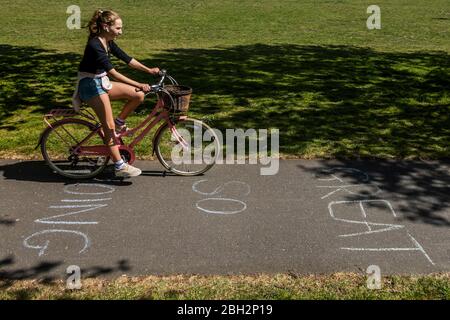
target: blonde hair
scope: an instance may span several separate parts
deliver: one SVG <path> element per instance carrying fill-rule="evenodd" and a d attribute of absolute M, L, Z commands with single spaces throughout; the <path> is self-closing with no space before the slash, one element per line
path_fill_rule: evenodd
<path fill-rule="evenodd" d="M 89 30 L 89 40 L 96 36 L 98 36 L 102 30 L 102 24 L 106 24 L 110 26 L 114 24 L 114 22 L 118 19 L 120 19 L 120 16 L 115 12 L 111 10 L 106 10 L 104 11 L 99 9 L 95 11 L 95 12 L 87 26 Z"/>

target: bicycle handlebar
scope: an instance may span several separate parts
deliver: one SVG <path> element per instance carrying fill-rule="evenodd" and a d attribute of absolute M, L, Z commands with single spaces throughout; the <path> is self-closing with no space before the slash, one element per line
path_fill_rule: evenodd
<path fill-rule="evenodd" d="M 161 78 L 160 81 L 158 85 L 161 86 L 163 83 L 167 74 L 167 70 L 163 69 L 161 70 L 160 70 L 158 74 L 162 77 Z"/>
<path fill-rule="evenodd" d="M 176 82 L 173 78 L 168 75 L 167 74 L 167 70 L 163 69 L 161 69 L 158 73 L 159 76 L 161 76 L 161 78 L 158 84 L 156 85 L 151 85 L 151 91 L 149 92 L 155 92 L 155 93 L 160 89 L 163 84 L 166 77 L 167 75 L 172 82 L 174 81 Z M 139 88 L 135 88 L 136 93 L 143 90 Z"/>

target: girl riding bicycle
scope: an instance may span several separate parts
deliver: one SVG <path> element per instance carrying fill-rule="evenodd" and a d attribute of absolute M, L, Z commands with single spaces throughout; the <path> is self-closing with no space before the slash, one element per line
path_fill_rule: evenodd
<path fill-rule="evenodd" d="M 114 40 L 122 34 L 122 21 L 118 14 L 109 10 L 96 10 L 88 25 L 90 33 L 83 57 L 79 67 L 77 87 L 74 94 L 72 103 L 74 108 L 79 110 L 82 100 L 94 109 L 102 125 L 105 137 L 105 143 L 109 148 L 115 168 L 116 176 L 121 177 L 129 177 L 141 175 L 141 170 L 126 163 L 122 160 L 115 137 L 116 127 L 118 131 L 126 130 L 125 121 L 126 117 L 138 107 L 144 101 L 144 93 L 151 91 L 150 84 L 139 83 L 123 75 L 115 70 L 110 60 L 110 54 L 112 54 L 133 68 L 154 75 L 159 74 L 159 68 L 149 68 L 127 54 L 118 47 Z M 110 100 L 127 100 L 119 116 L 114 120 Z M 109 81 L 109 76 L 118 81 Z M 137 93 L 136 88 L 140 89 Z"/>

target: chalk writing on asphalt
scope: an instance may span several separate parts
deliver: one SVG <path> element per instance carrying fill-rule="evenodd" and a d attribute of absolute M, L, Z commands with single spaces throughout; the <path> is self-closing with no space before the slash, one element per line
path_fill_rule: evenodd
<path fill-rule="evenodd" d="M 207 184 L 208 180 L 204 179 L 196 182 L 193 184 L 192 189 L 196 193 L 207 197 L 197 201 L 195 207 L 201 211 L 210 214 L 215 214 L 228 215 L 240 213 L 247 209 L 247 204 L 243 201 L 235 198 L 238 197 L 245 197 L 249 195 L 251 191 L 250 187 L 247 183 L 239 181 L 230 181 L 220 185 L 209 191 L 205 191 L 206 188 L 211 188 L 211 184 Z"/>
<path fill-rule="evenodd" d="M 374 196 L 379 194 L 381 190 L 376 184 L 372 183 L 368 174 L 360 170 L 353 168 L 336 167 L 320 172 L 318 180 L 322 182 L 326 181 L 329 185 L 320 185 L 315 187 L 320 188 L 326 192 L 321 198 L 321 200 L 341 194 L 352 195 L 362 199 L 342 201 L 330 201 L 328 204 L 328 210 L 330 217 L 336 221 L 357 227 L 359 231 L 339 235 L 338 238 L 345 239 L 355 239 L 356 243 L 364 237 L 381 235 L 377 242 L 388 239 L 389 233 L 396 232 L 396 236 L 392 237 L 392 241 L 408 241 L 410 246 L 375 247 L 349 246 L 343 246 L 339 248 L 342 250 L 360 252 L 391 252 L 416 251 L 420 253 L 433 265 L 436 265 L 423 247 L 409 232 L 404 225 L 396 223 L 380 222 L 381 218 L 393 220 L 397 215 L 392 205 L 388 200 L 377 198 L 373 199 Z M 358 183 L 347 183 L 350 179 Z M 374 207 L 377 211 L 377 214 L 374 213 Z M 398 236 L 398 232 L 401 232 L 401 237 Z M 334 191 L 328 192 L 331 188 Z M 380 211 L 384 213 L 380 216 Z"/>
<path fill-rule="evenodd" d="M 60 200 L 63 203 L 71 203 L 64 205 L 52 205 L 48 207 L 52 211 L 56 210 L 60 213 L 51 216 L 37 219 L 34 222 L 38 224 L 51 225 L 79 226 L 86 225 L 97 225 L 98 221 L 86 221 L 81 219 L 81 216 L 89 214 L 96 210 L 107 207 L 106 201 L 112 200 L 112 198 L 103 196 L 115 192 L 113 187 L 101 184 L 77 184 L 69 185 L 64 188 L 64 194 L 74 196 L 77 198 L 69 198 Z M 64 236 L 68 239 L 72 239 L 75 236 L 82 240 L 82 245 L 78 253 L 84 253 L 90 247 L 91 242 L 87 234 L 78 230 L 49 228 L 34 233 L 24 239 L 23 244 L 26 248 L 37 250 L 39 256 L 44 255 L 49 249 L 50 243 L 49 236 Z"/>

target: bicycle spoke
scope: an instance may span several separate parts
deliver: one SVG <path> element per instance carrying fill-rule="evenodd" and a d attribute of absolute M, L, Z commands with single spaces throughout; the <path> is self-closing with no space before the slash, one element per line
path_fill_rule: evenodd
<path fill-rule="evenodd" d="M 156 140 L 156 150 L 157 156 L 161 163 L 169 170 L 177 174 L 184 175 L 195 175 L 203 173 L 212 167 L 218 154 L 219 148 L 217 137 L 213 130 L 199 120 L 189 119 L 177 122 L 174 128 L 170 129 L 167 127 L 161 131 Z M 213 154 L 207 157 L 208 151 Z M 211 139 L 203 139 L 208 136 Z"/>
<path fill-rule="evenodd" d="M 44 158 L 54 171 L 64 176 L 72 178 L 89 178 L 94 176 L 101 172 L 105 167 L 109 159 L 109 156 L 95 155 L 89 156 L 83 155 L 79 155 L 74 152 L 76 146 L 81 146 L 85 147 L 92 146 L 103 145 L 103 140 L 98 131 L 95 131 L 96 127 L 92 124 L 83 120 L 75 119 L 68 121 L 61 121 L 54 124 L 52 128 L 47 131 L 43 138 L 41 148 Z M 68 140 L 73 140 L 75 144 L 68 143 Z"/>

